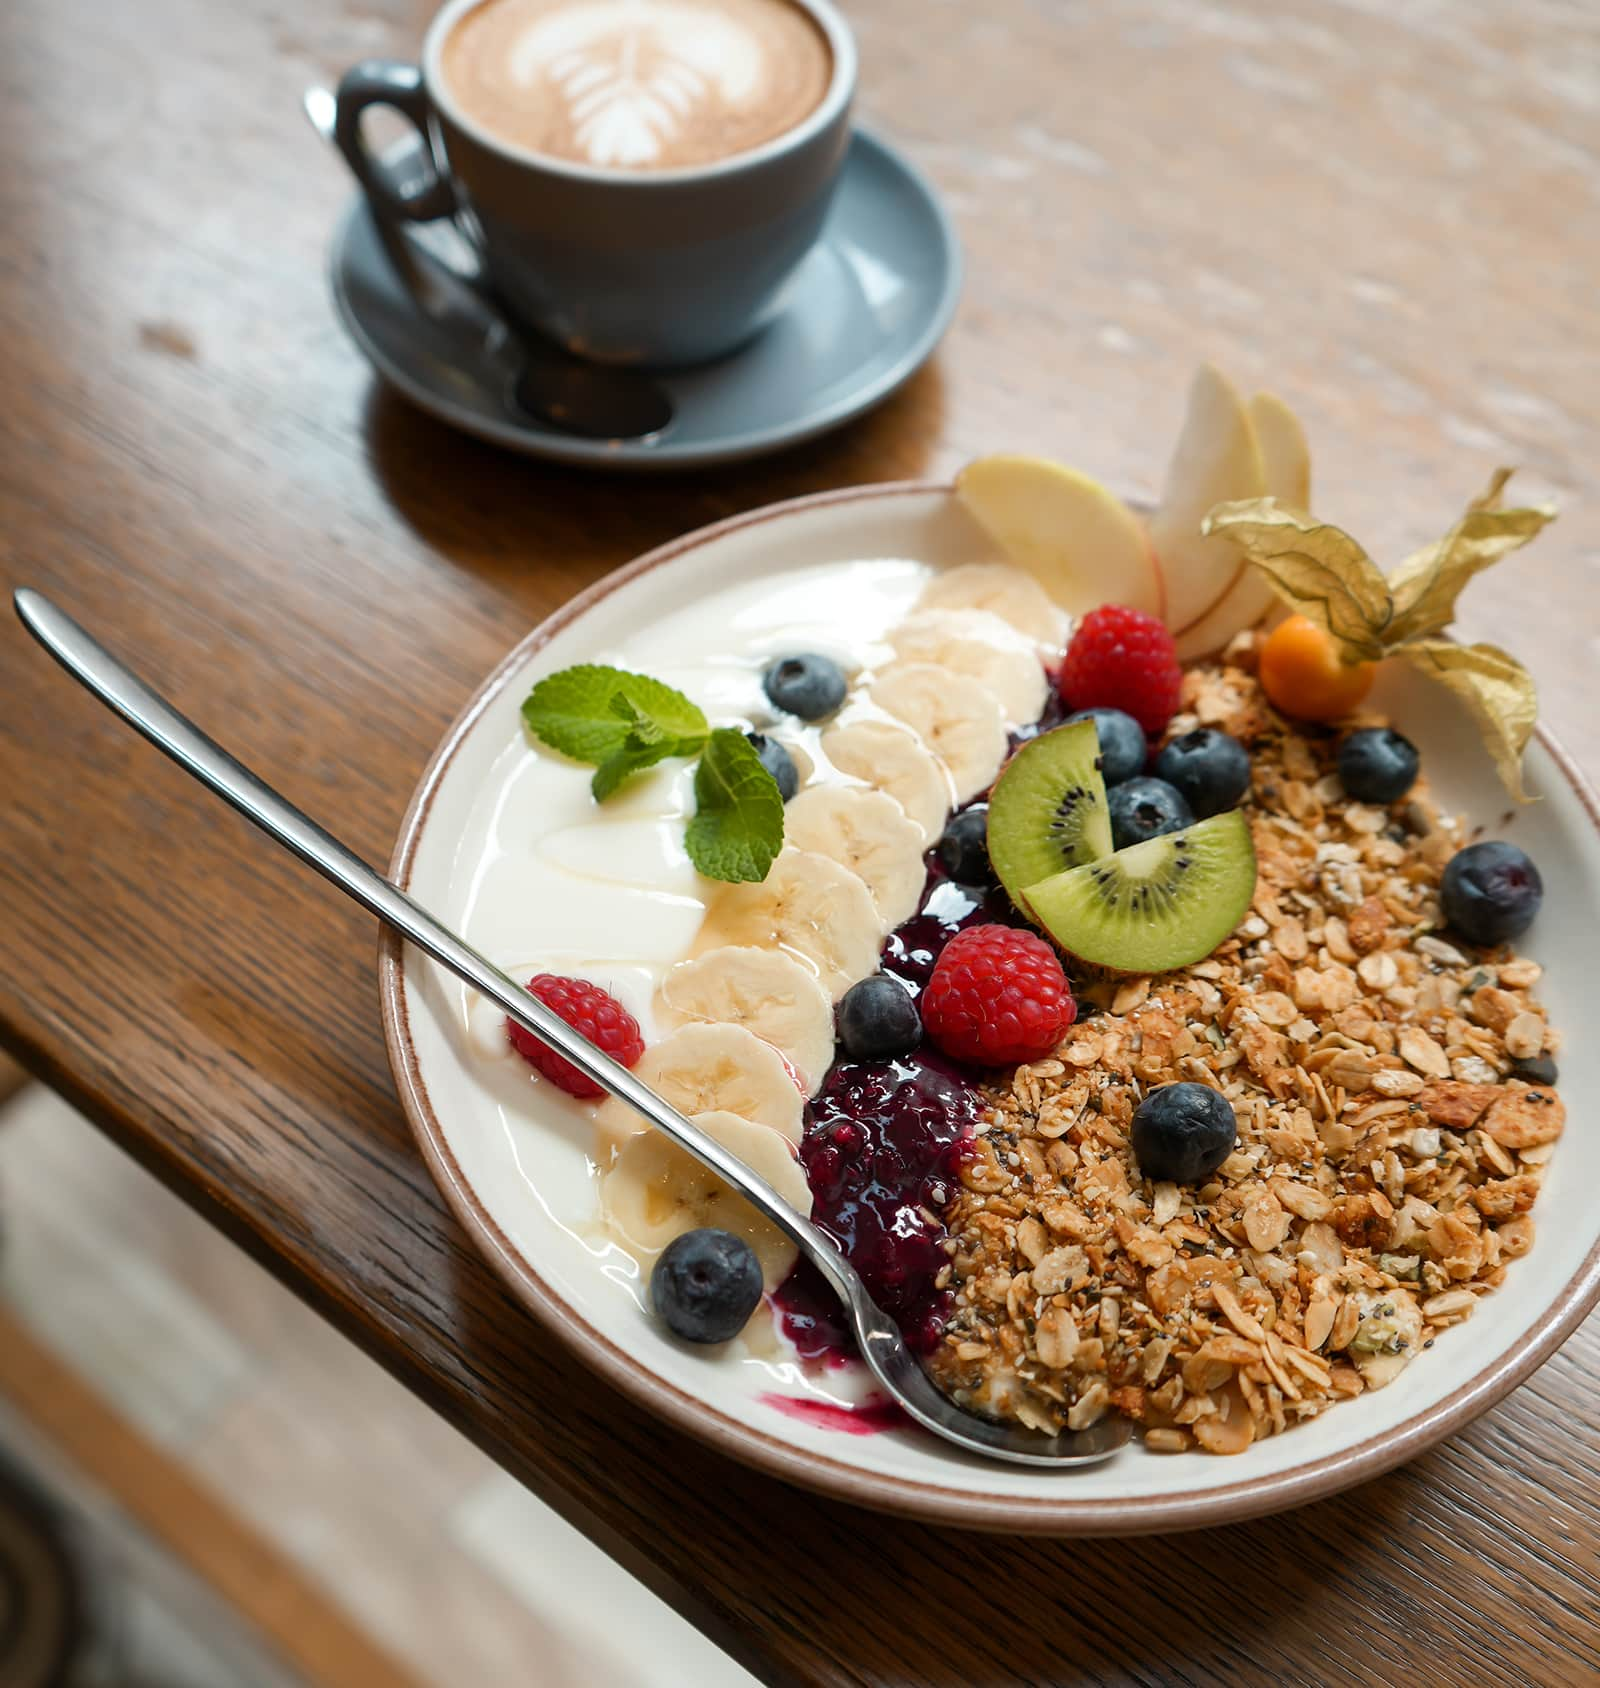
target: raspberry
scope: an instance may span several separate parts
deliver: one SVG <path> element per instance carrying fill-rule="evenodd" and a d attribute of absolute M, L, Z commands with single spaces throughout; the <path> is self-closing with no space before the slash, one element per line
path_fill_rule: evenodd
<path fill-rule="evenodd" d="M 1132 716 L 1151 736 L 1161 733 L 1179 706 L 1182 674 L 1172 636 L 1157 618 L 1121 605 L 1106 605 L 1089 612 L 1073 631 L 1057 683 L 1063 702 L 1072 710 L 1102 707 L 1117 708 Z"/>
<path fill-rule="evenodd" d="M 949 1056 L 988 1067 L 1038 1059 L 1050 1053 L 1076 1018 L 1076 1009 L 1060 961 L 1047 943 L 1031 932 L 992 923 L 962 930 L 944 947 L 920 1001 L 927 1035 Z"/>
<path fill-rule="evenodd" d="M 587 981 L 542 973 L 529 980 L 527 990 L 562 1019 L 624 1067 L 634 1067 L 645 1049 L 639 1024 L 607 991 Z M 543 1076 L 574 1097 L 589 1099 L 602 1096 L 606 1092 L 541 1040 L 508 1019 L 507 1026 L 511 1046 Z"/>

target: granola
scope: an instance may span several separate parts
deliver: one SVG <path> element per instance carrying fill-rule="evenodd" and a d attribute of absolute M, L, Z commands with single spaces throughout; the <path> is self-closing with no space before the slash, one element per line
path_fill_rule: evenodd
<path fill-rule="evenodd" d="M 1443 932 L 1437 893 L 1442 868 L 1465 839 L 1420 786 L 1391 810 L 1348 801 L 1334 773 L 1334 736 L 1296 729 L 1273 711 L 1254 678 L 1255 635 L 1243 635 L 1217 664 L 1190 670 L 1173 734 L 1214 723 L 1251 746 L 1254 784 L 1245 804 L 1260 868 L 1251 913 L 1209 959 L 1163 977 L 1082 980 L 1085 1014 L 1051 1058 L 1020 1067 L 997 1089 L 945 1216 L 953 1313 L 929 1369 L 959 1402 L 1045 1430 L 1080 1429 L 1113 1412 L 1137 1419 L 1152 1450 L 1231 1453 L 1393 1379 L 1441 1330 L 1464 1321 L 1534 1240 L 1533 1204 L 1565 1110 L 1554 1089 L 1518 1079 L 1515 1065 L 1559 1046 L 1533 991 L 1540 967 L 1505 950 L 1472 953 Z M 1234 1105 L 1240 1137 L 1211 1181 L 1194 1190 L 1142 1179 L 1127 1140 L 1132 1112 L 1150 1087 L 1186 1079 L 1212 1085 Z"/>

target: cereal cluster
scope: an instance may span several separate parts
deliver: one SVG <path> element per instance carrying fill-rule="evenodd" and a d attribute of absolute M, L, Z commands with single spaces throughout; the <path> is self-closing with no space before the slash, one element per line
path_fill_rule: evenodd
<path fill-rule="evenodd" d="M 1138 1419 L 1152 1450 L 1230 1453 L 1394 1378 L 1443 1328 L 1462 1322 L 1533 1242 L 1531 1210 L 1565 1110 L 1540 1076 L 1557 1042 L 1532 991 L 1541 969 L 1506 949 L 1470 954 L 1444 931 L 1437 893 L 1443 867 L 1465 838 L 1420 787 L 1390 810 L 1349 801 L 1334 774 L 1334 736 L 1297 730 L 1272 711 L 1253 677 L 1255 642 L 1246 635 L 1219 664 L 1189 671 L 1173 732 L 1217 724 L 1251 747 L 1254 785 L 1245 802 L 1260 869 L 1251 914 L 1207 960 L 1163 977 L 1080 981 L 1080 996 L 1095 1006 L 1049 1058 L 1021 1066 L 992 1097 L 993 1109 L 946 1215 L 954 1310 L 931 1370 L 962 1403 L 1043 1429 L 1082 1428 L 1113 1411 Z M 1237 1112 L 1239 1143 L 1212 1180 L 1196 1190 L 1143 1180 L 1127 1141 L 1131 1113 L 1150 1088 L 1183 1079 L 1220 1089 Z"/>

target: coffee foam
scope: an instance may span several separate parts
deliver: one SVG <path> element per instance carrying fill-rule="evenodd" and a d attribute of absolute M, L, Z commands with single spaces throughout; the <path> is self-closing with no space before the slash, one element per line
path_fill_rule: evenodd
<path fill-rule="evenodd" d="M 709 163 L 757 147 L 796 126 L 822 101 L 832 76 L 831 52 L 817 24 L 790 0 L 488 0 L 458 22 L 443 46 L 446 85 L 461 107 L 497 137 L 523 148 L 601 169 L 648 170 Z"/>

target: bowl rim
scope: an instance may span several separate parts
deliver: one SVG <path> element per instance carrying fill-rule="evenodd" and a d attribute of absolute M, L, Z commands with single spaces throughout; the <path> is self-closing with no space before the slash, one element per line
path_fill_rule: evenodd
<path fill-rule="evenodd" d="M 1549 1358 L 1600 1300 L 1600 1237 L 1565 1285 L 1521 1337 L 1452 1393 L 1392 1429 L 1296 1469 L 1207 1489 L 1130 1498 L 986 1495 L 929 1481 L 862 1470 L 742 1423 L 666 1380 L 605 1336 L 549 1285 L 510 1242 L 462 1174 L 433 1106 L 418 1063 L 404 990 L 404 941 L 385 927 L 380 936 L 378 972 L 385 1043 L 397 1093 L 423 1160 L 456 1218 L 514 1296 L 600 1377 L 670 1424 L 751 1467 L 831 1497 L 922 1521 L 1016 1534 L 1104 1536 L 1164 1532 L 1225 1525 L 1325 1498 L 1409 1460 L 1499 1401 Z M 477 688 L 435 748 L 406 808 L 389 867 L 389 878 L 406 890 L 422 833 L 444 776 L 466 737 L 488 706 L 540 648 L 617 589 L 694 549 L 738 531 L 827 506 L 912 495 L 952 494 L 953 482 L 920 478 L 829 490 L 765 505 L 695 529 L 612 571 L 556 609 L 517 643 Z M 1600 797 L 1567 751 L 1541 724 L 1535 734 L 1600 834 Z"/>

